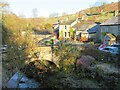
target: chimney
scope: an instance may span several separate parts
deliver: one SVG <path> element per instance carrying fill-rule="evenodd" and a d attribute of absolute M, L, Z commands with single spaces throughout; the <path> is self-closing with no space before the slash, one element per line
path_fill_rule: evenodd
<path fill-rule="evenodd" d="M 102 24 L 99 22 L 94 22 L 97 24 Z"/>

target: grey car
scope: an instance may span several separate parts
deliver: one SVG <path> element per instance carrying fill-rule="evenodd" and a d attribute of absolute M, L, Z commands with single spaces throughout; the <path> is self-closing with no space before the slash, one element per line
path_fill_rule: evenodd
<path fill-rule="evenodd" d="M 119 53 L 119 49 L 116 47 L 106 46 L 108 47 L 106 47 L 100 50 L 102 51 L 111 53 L 113 55 L 118 55 Z"/>

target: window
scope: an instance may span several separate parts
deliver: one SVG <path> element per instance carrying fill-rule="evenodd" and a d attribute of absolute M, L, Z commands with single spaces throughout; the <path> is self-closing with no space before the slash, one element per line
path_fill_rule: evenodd
<path fill-rule="evenodd" d="M 110 48 L 109 51 L 115 52 L 115 50 Z"/>
<path fill-rule="evenodd" d="M 65 30 L 67 28 L 65 24 Z"/>
<path fill-rule="evenodd" d="M 70 36 L 70 32 L 68 32 L 69 38 Z"/>
<path fill-rule="evenodd" d="M 65 31 L 65 36 L 66 38 L 66 34 L 67 34 Z"/>
<path fill-rule="evenodd" d="M 105 48 L 102 50 L 109 50 L 109 48 Z"/>

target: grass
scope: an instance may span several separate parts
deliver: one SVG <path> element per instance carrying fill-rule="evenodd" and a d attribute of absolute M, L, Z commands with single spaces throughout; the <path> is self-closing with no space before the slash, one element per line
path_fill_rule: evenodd
<path fill-rule="evenodd" d="M 41 87 L 44 88 L 50 88 L 48 87 L 57 88 L 90 88 L 119 88 L 118 77 L 120 76 L 116 73 L 114 73 L 115 71 L 120 69 L 114 66 L 114 61 L 113 64 L 106 60 L 107 62 L 102 61 L 100 60 L 96 60 L 96 63 L 92 64 L 92 66 L 90 67 L 94 68 L 93 71 L 88 71 L 90 70 L 84 69 L 82 72 L 81 68 L 77 69 L 80 71 L 78 72 L 70 72 L 60 71 L 62 70 L 52 68 L 52 69 L 46 67 L 52 66 L 52 64 L 54 68 L 55 67 L 51 62 L 51 64 L 47 62 L 43 62 L 47 64 L 45 67 L 43 63 L 35 62 L 29 64 L 24 68 L 22 69 L 24 73 L 24 70 L 26 70 L 26 76 L 29 76 L 27 77 L 32 78 L 41 83 Z M 6 62 L 3 57 L 3 84 L 5 84 L 16 71 L 16 68 L 15 70 L 14 66 L 11 61 L 7 62 Z M 109 70 L 110 72 L 110 73 L 108 72 Z M 88 52 L 87 54 L 89 54 Z M 5 56 L 4 54 L 3 56 Z"/>

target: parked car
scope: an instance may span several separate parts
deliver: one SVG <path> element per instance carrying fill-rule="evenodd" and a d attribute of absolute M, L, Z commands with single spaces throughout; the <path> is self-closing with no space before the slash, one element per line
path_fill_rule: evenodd
<path fill-rule="evenodd" d="M 7 45 L 1 45 L 0 48 L 0 53 L 2 53 L 2 54 L 7 52 L 6 49 L 7 49 Z"/>
<path fill-rule="evenodd" d="M 102 49 L 99 49 L 102 51 L 111 53 L 113 55 L 118 55 L 119 53 L 119 49 L 116 47 L 106 46 L 108 47 L 106 47 Z"/>
<path fill-rule="evenodd" d="M 107 44 L 103 44 L 101 45 L 100 45 L 98 49 L 101 50 L 106 47 L 107 47 Z"/>
<path fill-rule="evenodd" d="M 112 47 L 118 47 L 116 48 L 120 49 L 120 44 L 113 44 Z"/>
<path fill-rule="evenodd" d="M 120 44 L 115 44 L 111 46 L 113 47 L 117 47 L 118 48 L 118 52 L 120 56 Z"/>

